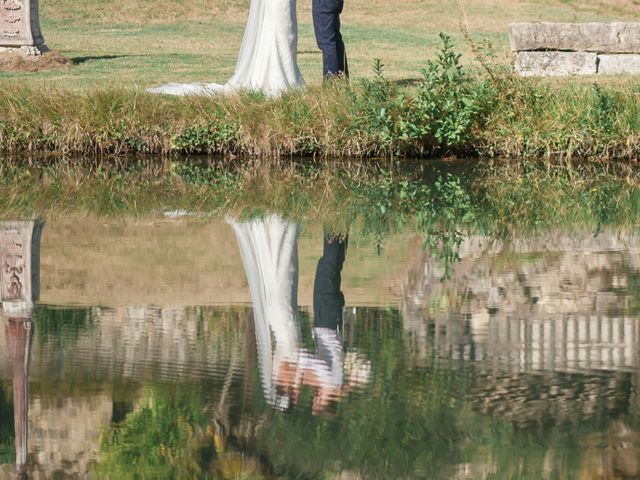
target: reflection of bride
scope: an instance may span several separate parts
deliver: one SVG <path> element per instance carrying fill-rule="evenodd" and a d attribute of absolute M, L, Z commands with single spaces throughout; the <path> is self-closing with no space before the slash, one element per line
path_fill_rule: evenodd
<path fill-rule="evenodd" d="M 297 290 L 298 268 L 297 241 L 299 230 L 298 226 L 284 221 L 278 217 L 272 216 L 262 220 L 247 222 L 232 222 L 238 241 L 243 262 L 249 285 L 253 307 L 259 363 L 261 367 L 261 381 L 268 403 L 276 404 L 276 390 L 273 379 L 277 376 L 280 365 L 297 365 L 300 345 L 297 317 Z"/>
<path fill-rule="evenodd" d="M 249 16 L 236 67 L 235 73 L 225 85 L 213 83 L 196 83 L 186 84 L 170 83 L 147 91 L 154 93 L 183 96 L 188 95 L 213 95 L 219 93 L 232 93 L 241 90 L 259 91 L 271 96 L 276 96 L 285 91 L 304 86 L 304 81 L 297 64 L 297 43 L 298 39 L 296 7 L 296 0 L 251 0 Z"/>
<path fill-rule="evenodd" d="M 235 230 L 252 297 L 261 380 L 266 399 L 271 404 L 281 409 L 285 409 L 295 402 L 302 384 L 315 387 L 314 410 L 319 412 L 341 396 L 345 388 L 345 364 L 352 367 L 346 369 L 348 377 L 347 387 L 353 387 L 357 382 L 367 381 L 369 374 L 369 364 L 356 359 L 354 354 L 344 355 L 341 334 L 341 310 L 334 322 L 317 323 L 321 315 L 326 320 L 327 314 L 318 315 L 314 320 L 314 335 L 318 353 L 313 354 L 301 348 L 297 299 L 298 277 L 298 260 L 297 241 L 300 227 L 277 216 L 271 216 L 264 219 L 247 222 L 230 221 Z M 337 311 L 334 304 L 327 311 Z M 318 295 L 319 301 L 326 302 L 322 295 Z M 338 280 L 337 290 L 340 297 Z"/>

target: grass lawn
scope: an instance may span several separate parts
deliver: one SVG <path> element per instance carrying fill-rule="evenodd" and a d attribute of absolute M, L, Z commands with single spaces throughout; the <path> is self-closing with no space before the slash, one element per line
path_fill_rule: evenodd
<path fill-rule="evenodd" d="M 242 37 L 249 0 L 42 0 L 41 5 L 41 21 L 47 45 L 73 60 L 73 66 L 65 70 L 35 73 L 0 73 L 0 86 L 22 84 L 72 90 L 80 90 L 110 87 L 142 88 L 170 81 L 225 81 L 232 73 Z M 438 33 L 443 31 L 453 36 L 466 61 L 472 60 L 462 34 L 464 24 L 473 38 L 490 40 L 498 59 L 505 63 L 510 61 L 507 32 L 508 23 L 516 21 L 591 21 L 636 20 L 640 12 L 640 2 L 617 0 L 471 0 L 449 1 L 415 0 L 346 0 L 343 22 L 352 71 L 355 77 L 369 76 L 374 58 L 381 58 L 387 67 L 387 74 L 391 79 L 406 80 L 416 78 L 426 59 L 431 57 L 438 45 Z M 321 82 L 321 57 L 315 45 L 311 20 L 311 0 L 303 0 L 298 5 L 300 27 L 299 62 L 308 83 L 315 86 Z"/>

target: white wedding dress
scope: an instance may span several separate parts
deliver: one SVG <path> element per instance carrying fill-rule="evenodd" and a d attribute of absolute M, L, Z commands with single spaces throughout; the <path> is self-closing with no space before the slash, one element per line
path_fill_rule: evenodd
<path fill-rule="evenodd" d="M 146 90 L 153 93 L 182 96 L 193 95 L 211 96 L 218 94 L 231 94 L 243 90 L 262 92 L 271 97 L 277 96 L 288 90 L 304 87 L 304 81 L 297 63 L 298 26 L 297 25 L 296 0 L 251 0 L 249 16 L 234 76 L 225 84 L 207 83 L 196 83 L 186 84 L 172 83 Z"/>

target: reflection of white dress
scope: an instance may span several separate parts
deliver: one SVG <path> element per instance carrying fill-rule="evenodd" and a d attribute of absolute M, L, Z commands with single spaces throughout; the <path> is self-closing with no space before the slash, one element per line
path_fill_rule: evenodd
<path fill-rule="evenodd" d="M 278 366 L 284 361 L 297 365 L 300 345 L 297 311 L 298 261 L 297 242 L 299 231 L 298 225 L 287 222 L 275 215 L 264 219 L 247 222 L 230 222 L 236 234 L 252 298 L 259 361 L 263 388 L 267 401 L 272 404 L 276 403 L 276 389 L 274 383 Z"/>
<path fill-rule="evenodd" d="M 345 362 L 341 338 L 337 331 L 323 328 L 314 328 L 314 336 L 318 352 L 314 355 L 301 347 L 297 300 L 298 278 L 298 257 L 297 242 L 300 228 L 295 224 L 288 222 L 275 214 L 264 219 L 247 222 L 229 221 L 235 231 L 250 290 L 253 308 L 261 381 L 267 402 L 281 409 L 288 408 L 290 399 L 285 396 L 278 396 L 276 386 L 279 367 L 286 363 L 297 367 L 298 374 L 304 371 L 314 373 L 320 386 L 339 388 L 343 385 Z M 368 373 L 358 376 L 363 381 L 368 381 Z M 301 378 L 295 378 L 293 383 L 298 383 Z"/>
<path fill-rule="evenodd" d="M 304 86 L 304 81 L 297 64 L 297 43 L 298 39 L 296 7 L 296 0 L 251 0 L 249 16 L 235 72 L 231 79 L 226 84 L 204 83 L 180 84 L 172 83 L 148 90 L 148 92 L 182 96 L 189 95 L 213 95 L 217 93 L 232 93 L 241 90 L 261 91 L 270 96 L 276 96 L 285 91 Z"/>

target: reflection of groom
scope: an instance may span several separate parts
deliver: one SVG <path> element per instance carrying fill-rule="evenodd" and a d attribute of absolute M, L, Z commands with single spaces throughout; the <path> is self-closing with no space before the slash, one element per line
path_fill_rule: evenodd
<path fill-rule="evenodd" d="M 313 332 L 316 348 L 315 355 L 302 351 L 296 364 L 289 362 L 276 366 L 278 395 L 287 400 L 282 404 L 289 405 L 291 400 L 295 405 L 302 384 L 314 387 L 313 411 L 316 415 L 325 412 L 331 404 L 339 400 L 345 391 L 352 387 L 350 377 L 348 385 L 344 386 L 344 355 L 342 341 L 343 310 L 345 303 L 344 296 L 341 290 L 341 274 L 345 260 L 347 247 L 347 239 L 325 233 L 323 255 L 318 264 L 314 283 L 313 302 L 314 315 Z"/>
<path fill-rule="evenodd" d="M 347 247 L 347 239 L 325 234 L 323 250 L 323 255 L 317 266 L 313 295 L 314 313 L 314 329 L 328 329 L 336 331 L 341 330 L 342 324 L 343 310 L 345 303 L 344 295 L 341 291 L 341 274 L 345 260 Z"/>
<path fill-rule="evenodd" d="M 313 10 L 313 19 L 316 38 L 318 46 L 322 52 L 323 56 L 323 73 L 325 78 L 337 76 L 348 76 L 348 66 L 346 57 L 345 46 L 340 30 L 340 15 L 342 12 L 344 4 L 344 0 L 313 0 L 312 4 Z"/>
<path fill-rule="evenodd" d="M 313 300 L 314 318 L 313 331 L 317 352 L 317 357 L 325 366 L 323 378 L 312 379 L 310 383 L 316 383 L 317 389 L 314 395 L 313 413 L 321 413 L 334 401 L 338 400 L 342 396 L 344 368 L 344 355 L 342 343 L 343 312 L 345 301 L 341 288 L 341 274 L 345 260 L 347 247 L 347 239 L 325 233 L 323 255 L 318 263 L 314 285 Z"/>

